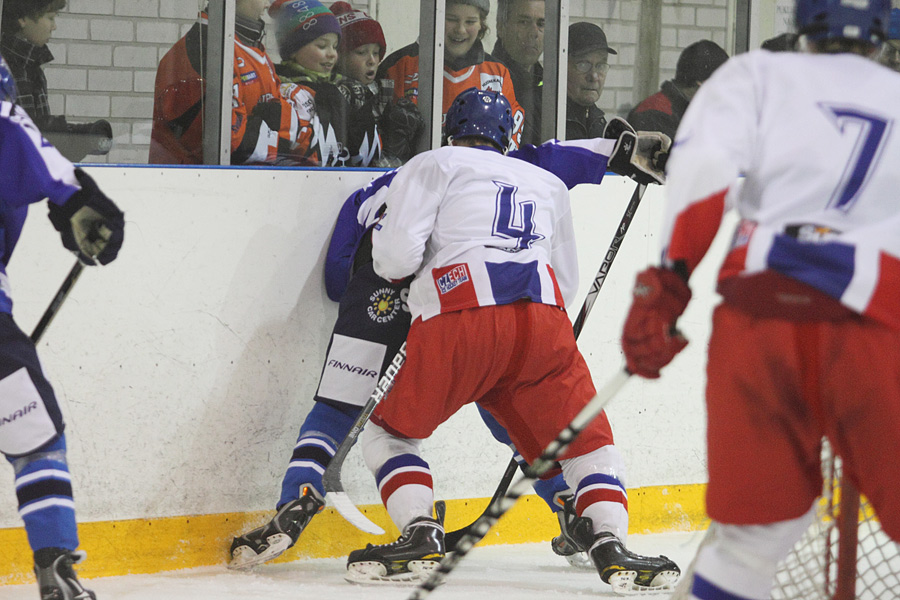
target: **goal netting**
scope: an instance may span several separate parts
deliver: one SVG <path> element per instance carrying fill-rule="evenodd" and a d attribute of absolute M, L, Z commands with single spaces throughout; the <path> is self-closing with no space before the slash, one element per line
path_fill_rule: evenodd
<path fill-rule="evenodd" d="M 840 459 L 833 456 L 826 444 L 823 450 L 823 472 L 825 483 L 823 495 L 818 504 L 816 519 L 779 568 L 772 592 L 772 600 L 877 600 L 900 599 L 900 547 L 884 534 L 870 506 L 841 475 Z"/>

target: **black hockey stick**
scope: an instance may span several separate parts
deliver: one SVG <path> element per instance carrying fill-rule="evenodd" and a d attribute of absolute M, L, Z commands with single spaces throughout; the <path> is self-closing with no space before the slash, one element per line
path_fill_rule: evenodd
<path fill-rule="evenodd" d="M 61 306 L 84 269 L 84 265 L 79 259 L 70 270 L 67 276 L 35 328 L 30 337 L 31 341 L 36 345 L 49 325 L 58 312 Z"/>
<path fill-rule="evenodd" d="M 576 338 L 579 336 L 585 321 L 605 281 L 606 277 L 641 201 L 647 186 L 643 184 L 638 184 L 628 204 L 607 252 L 603 262 L 593 282 L 580 311 L 575 320 L 573 326 Z"/>
<path fill-rule="evenodd" d="M 630 374 L 624 369 L 613 377 L 556 437 L 543 451 L 539 458 L 523 471 L 523 475 L 506 493 L 491 504 L 482 516 L 471 526 L 471 530 L 457 543 L 455 551 L 447 554 L 436 569 L 417 588 L 407 600 L 422 600 L 442 582 L 446 575 L 450 573 L 470 550 L 483 539 L 492 526 L 512 507 L 521 495 L 528 491 L 534 481 L 551 468 L 581 431 L 593 421 L 620 390 L 628 380 Z"/>
<path fill-rule="evenodd" d="M 608 273 L 645 192 L 647 186 L 639 183 L 635 189 L 617 228 L 604 259 L 581 308 L 573 324 L 574 336 L 578 338 L 582 330 L 586 319 L 606 279 Z M 518 464 L 514 457 L 508 465 L 507 469 L 482 517 L 497 498 L 506 493 Z M 458 541 L 468 533 L 475 523 L 473 523 L 463 528 L 447 533 L 445 537 L 445 547 L 447 552 L 454 552 Z"/>
<path fill-rule="evenodd" d="M 330 499 L 340 514 L 352 524 L 363 531 L 377 535 L 382 535 L 385 531 L 361 513 L 343 489 L 341 478 L 341 469 L 344 461 L 376 406 L 392 388 L 397 373 L 404 363 L 406 358 L 406 342 L 404 342 L 379 381 L 369 399 L 354 422 L 351 428 L 337 449 L 335 454 L 330 461 L 323 475 L 323 483 L 326 493 L 326 499 Z"/>

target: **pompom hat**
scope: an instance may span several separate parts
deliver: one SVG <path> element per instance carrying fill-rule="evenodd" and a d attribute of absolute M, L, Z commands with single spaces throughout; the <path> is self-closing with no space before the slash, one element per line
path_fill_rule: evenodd
<path fill-rule="evenodd" d="M 276 39 L 282 60 L 288 59 L 301 48 L 324 34 L 331 33 L 341 36 L 341 28 L 334 14 L 330 11 L 320 2 L 316 0 L 276 0 L 268 9 L 269 15 L 274 19 L 276 26 Z"/>
<path fill-rule="evenodd" d="M 329 6 L 331 11 L 336 17 L 342 30 L 340 48 L 341 53 L 352 51 L 360 46 L 372 43 L 379 45 L 379 57 L 383 60 L 386 50 L 386 43 L 382 27 L 379 23 L 364 12 L 353 8 L 348 2 L 338 1 Z"/>

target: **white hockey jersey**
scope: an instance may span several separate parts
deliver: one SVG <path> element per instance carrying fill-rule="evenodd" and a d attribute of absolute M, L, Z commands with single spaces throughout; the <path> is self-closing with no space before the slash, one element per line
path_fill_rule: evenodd
<path fill-rule="evenodd" d="M 742 174 L 745 179 L 733 198 L 741 219 L 718 281 L 771 270 L 804 282 L 835 298 L 853 310 L 900 328 L 900 106 L 900 75 L 864 57 L 847 54 L 772 53 L 758 50 L 730 59 L 700 88 L 680 125 L 667 169 L 667 207 L 663 235 L 663 261 L 670 266 L 680 260 L 691 272 L 704 256 L 721 222 L 728 190 Z"/>
<path fill-rule="evenodd" d="M 415 273 L 408 301 L 413 318 L 427 319 L 438 314 L 475 307 L 511 303 L 521 299 L 564 307 L 572 301 L 577 290 L 577 256 L 567 185 L 546 170 L 485 148 L 445 147 L 418 155 L 398 171 L 383 197 L 387 211 L 372 232 L 374 271 L 388 279 L 399 279 Z"/>

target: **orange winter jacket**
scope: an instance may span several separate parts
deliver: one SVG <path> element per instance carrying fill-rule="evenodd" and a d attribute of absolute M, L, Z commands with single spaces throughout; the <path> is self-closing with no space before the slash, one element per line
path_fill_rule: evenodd
<path fill-rule="evenodd" d="M 279 89 L 280 81 L 262 44 L 245 38 L 237 31 L 234 56 L 231 140 L 231 164 L 246 164 L 283 162 L 290 155 L 301 125 L 297 114 L 281 96 Z M 205 98 L 207 19 L 205 12 L 197 24 L 165 54 L 157 70 L 149 162 L 155 164 L 202 164 L 203 103 Z"/>
<path fill-rule="evenodd" d="M 451 103 L 460 92 L 472 87 L 501 92 L 510 103 L 513 113 L 514 126 L 510 150 L 520 146 L 522 132 L 526 115 L 516 100 L 511 76 L 506 66 L 484 51 L 482 44 L 479 40 L 466 55 L 458 59 L 445 60 L 442 105 L 442 122 Z M 387 56 L 379 67 L 377 79 L 382 80 L 383 85 L 393 85 L 393 97 L 395 102 L 404 97 L 417 103 L 418 89 L 418 72 L 419 46 L 417 41 Z"/>

